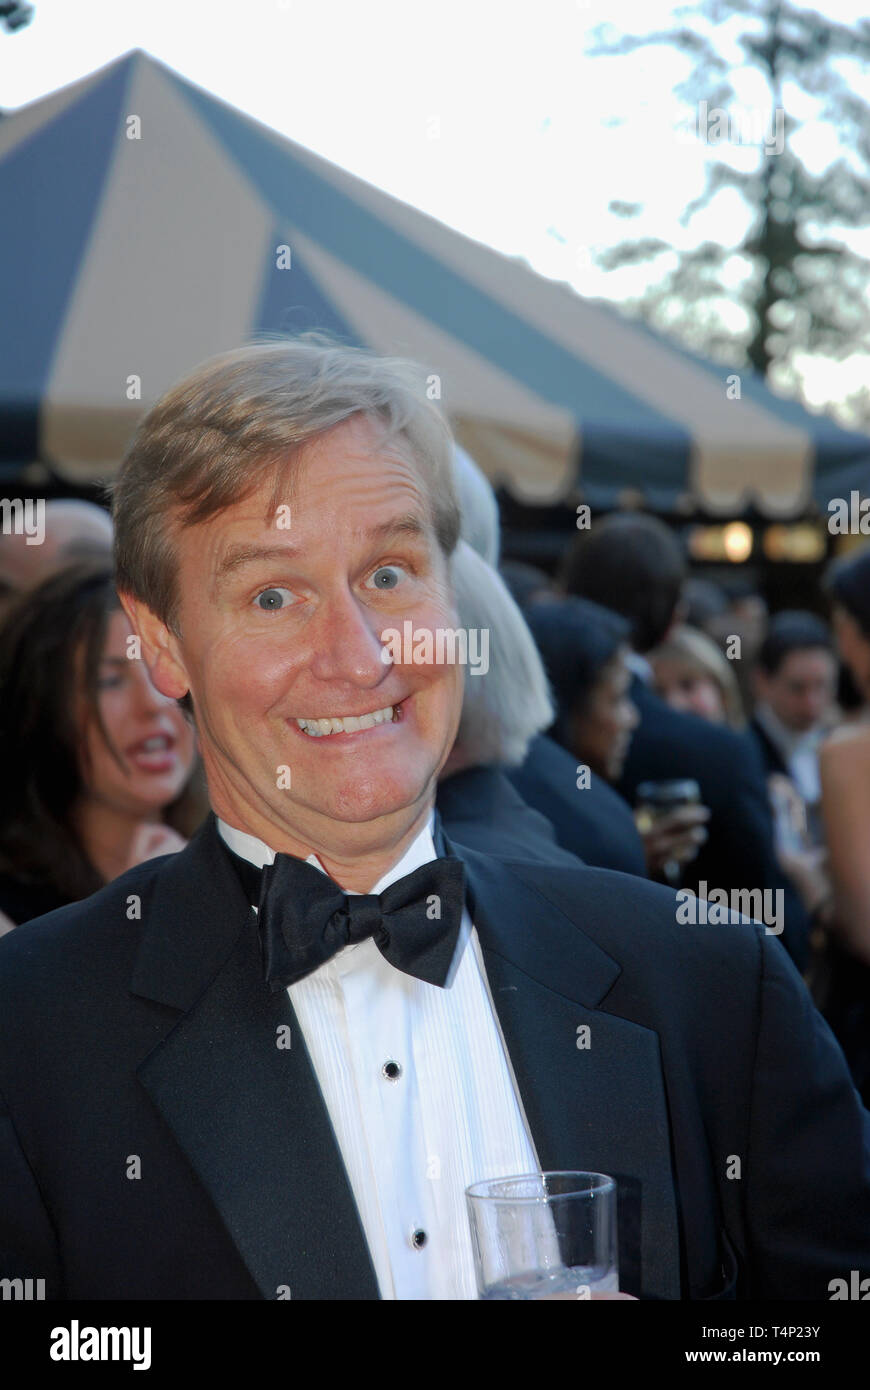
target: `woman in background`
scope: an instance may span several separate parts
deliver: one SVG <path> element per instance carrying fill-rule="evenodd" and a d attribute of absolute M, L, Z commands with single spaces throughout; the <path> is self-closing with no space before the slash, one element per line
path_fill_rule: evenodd
<path fill-rule="evenodd" d="M 705 634 L 688 626 L 676 628 L 649 656 L 658 693 L 674 708 L 741 731 L 746 724 L 742 698 L 733 667 L 713 640 Z M 776 851 L 781 869 L 792 881 L 810 916 L 817 912 L 830 891 L 824 867 L 825 854 L 810 844 L 807 832 L 807 807 L 793 783 L 784 774 L 775 772 L 767 776 L 767 786 L 774 826 Z"/>
<path fill-rule="evenodd" d="M 591 601 L 574 596 L 531 604 L 525 615 L 542 657 L 557 708 L 556 720 L 548 733 L 580 762 L 609 783 L 619 778 L 640 715 L 630 696 L 629 625 L 621 616 Z M 702 823 L 710 816 L 705 807 L 683 806 L 640 828 L 649 875 L 659 875 L 670 862 L 685 863 L 694 857 L 707 835 Z"/>
<path fill-rule="evenodd" d="M 709 636 L 688 626 L 677 626 L 648 657 L 654 673 L 655 686 L 660 696 L 674 708 L 739 730 L 745 726 L 745 717 L 737 679 L 728 660 Z"/>
<path fill-rule="evenodd" d="M 190 777 L 195 757 L 193 729 L 175 701 L 161 695 L 152 685 L 144 662 L 136 658 L 133 634 L 115 591 L 111 571 L 101 562 L 66 568 L 24 596 L 8 614 L 0 633 L 0 905 L 4 929 L 89 895 L 140 861 L 182 848 L 185 841 L 165 820 L 168 809 L 176 807 Z"/>
<path fill-rule="evenodd" d="M 526 616 L 544 663 L 556 704 L 556 716 L 550 735 L 590 769 L 611 783 L 619 779 L 632 735 L 640 719 L 629 693 L 631 673 L 627 664 L 629 625 L 620 616 L 588 600 L 573 596 L 532 604 Z"/>

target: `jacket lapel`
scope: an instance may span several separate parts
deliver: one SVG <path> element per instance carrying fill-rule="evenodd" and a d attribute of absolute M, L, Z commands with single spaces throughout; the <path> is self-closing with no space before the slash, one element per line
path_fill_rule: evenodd
<path fill-rule="evenodd" d="M 597 1008 L 621 972 L 621 966 L 533 886 L 531 876 L 548 872 L 546 866 L 509 864 L 451 844 L 444 838 L 446 850 L 461 857 L 466 868 L 471 914 L 482 947 L 489 984 L 542 1170 L 578 1169 L 608 1173 L 618 1179 L 620 1288 L 643 1298 L 678 1299 L 681 1295 L 678 1227 L 668 1119 L 658 1035 L 650 1029 Z M 547 921 L 546 935 L 538 935 L 537 924 Z M 578 907 L 578 920 L 590 906 Z"/>
<path fill-rule="evenodd" d="M 378 1287 L 343 1162 L 298 1022 L 285 990 L 273 994 L 263 980 L 256 920 L 221 843 L 212 815 L 188 847 L 165 865 L 151 902 L 143 902 L 144 933 L 132 983 L 133 992 L 184 1011 L 174 1029 L 141 1064 L 137 1075 L 200 1179 L 265 1299 L 377 1299 Z"/>

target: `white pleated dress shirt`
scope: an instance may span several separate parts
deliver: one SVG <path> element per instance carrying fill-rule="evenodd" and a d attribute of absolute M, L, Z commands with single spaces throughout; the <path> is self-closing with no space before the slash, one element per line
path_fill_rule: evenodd
<path fill-rule="evenodd" d="M 466 907 L 448 988 L 436 987 L 397 970 L 385 960 L 372 939 L 348 946 L 288 990 L 339 1146 L 383 1299 L 428 1300 L 475 1299 L 477 1294 L 464 1191 L 474 1181 L 540 1170 L 490 993 L 477 934 Z M 402 857 L 370 891 L 380 893 L 398 879 L 435 858 L 432 817 Z M 274 861 L 274 852 L 258 839 L 218 821 L 219 831 L 230 849 L 259 867 Z M 307 860 L 325 872 L 315 854 Z"/>

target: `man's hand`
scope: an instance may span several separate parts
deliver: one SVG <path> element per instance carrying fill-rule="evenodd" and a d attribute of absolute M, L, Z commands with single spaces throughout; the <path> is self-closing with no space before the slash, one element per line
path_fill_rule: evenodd
<path fill-rule="evenodd" d="M 686 804 L 648 821 L 646 817 L 638 817 L 638 827 L 644 846 L 648 870 L 651 875 L 659 874 L 668 863 L 684 864 L 692 860 L 708 836 L 704 826 L 710 817 L 709 808 L 698 804 Z"/>

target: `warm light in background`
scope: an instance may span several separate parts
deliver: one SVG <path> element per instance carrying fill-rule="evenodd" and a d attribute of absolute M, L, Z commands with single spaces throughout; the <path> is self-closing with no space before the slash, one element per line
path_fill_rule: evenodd
<path fill-rule="evenodd" d="M 822 526 L 811 522 L 804 522 L 792 525 L 778 524 L 769 526 L 764 533 L 763 542 L 764 553 L 769 560 L 776 562 L 799 563 L 818 563 L 824 559 L 827 545 L 826 534 Z"/>
<path fill-rule="evenodd" d="M 745 522 L 735 521 L 724 527 L 723 534 L 723 545 L 726 558 L 733 563 L 744 563 L 752 553 L 753 545 L 753 531 Z"/>
<path fill-rule="evenodd" d="M 735 521 L 724 525 L 702 526 L 693 527 L 688 536 L 688 546 L 689 554 L 694 560 L 711 563 L 731 562 L 736 564 L 745 562 L 752 554 L 754 538 L 751 527 L 744 522 Z"/>

